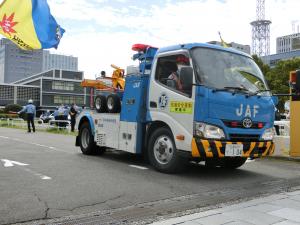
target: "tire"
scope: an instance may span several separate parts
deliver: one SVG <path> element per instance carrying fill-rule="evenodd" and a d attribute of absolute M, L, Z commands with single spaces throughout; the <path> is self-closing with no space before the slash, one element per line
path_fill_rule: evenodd
<path fill-rule="evenodd" d="M 92 134 L 90 126 L 88 122 L 85 122 L 80 126 L 79 131 L 79 142 L 82 153 L 86 155 L 93 155 L 97 153 L 99 154 L 103 154 L 105 151 L 105 149 L 106 148 L 97 146 L 95 142 L 94 141 L 94 137 Z"/>
<path fill-rule="evenodd" d="M 98 113 L 104 113 L 108 110 L 107 109 L 106 97 L 102 95 L 97 95 L 99 96 L 96 96 L 94 104 L 94 106 L 96 109 Z"/>
<path fill-rule="evenodd" d="M 119 96 L 115 94 L 110 94 L 112 95 L 108 95 L 106 100 L 107 104 L 107 109 L 109 113 L 119 113 L 121 109 L 121 101 Z"/>
<path fill-rule="evenodd" d="M 181 172 L 185 166 L 186 162 L 185 158 L 179 156 L 179 155 L 174 142 L 172 133 L 169 129 L 165 127 L 161 127 L 154 131 L 151 136 L 149 140 L 148 151 L 148 158 L 152 166 L 157 170 L 164 173 L 174 173 Z"/>
<path fill-rule="evenodd" d="M 247 158 L 237 157 L 228 157 L 228 158 L 226 157 L 222 163 L 221 167 L 228 169 L 235 169 L 240 167 L 246 162 Z"/>

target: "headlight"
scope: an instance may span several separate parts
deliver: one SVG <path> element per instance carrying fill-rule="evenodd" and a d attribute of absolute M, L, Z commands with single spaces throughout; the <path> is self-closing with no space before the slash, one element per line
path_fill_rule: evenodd
<path fill-rule="evenodd" d="M 223 130 L 220 128 L 216 126 L 211 125 L 204 123 L 199 122 L 195 122 L 194 125 L 194 135 L 200 137 L 200 138 L 215 139 L 225 139 L 225 135 Z"/>
<path fill-rule="evenodd" d="M 265 130 L 262 136 L 262 139 L 265 140 L 273 140 L 274 136 L 274 129 L 273 128 L 269 128 Z"/>

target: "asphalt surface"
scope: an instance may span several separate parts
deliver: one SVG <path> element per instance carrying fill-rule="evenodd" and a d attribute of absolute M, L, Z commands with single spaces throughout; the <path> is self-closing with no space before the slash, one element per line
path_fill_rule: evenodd
<path fill-rule="evenodd" d="M 80 149 L 74 146 L 76 136 L 60 135 L 41 132 L 28 134 L 23 130 L 0 128 L 0 224 L 11 224 L 15 223 L 36 224 L 120 224 L 145 223 L 152 222 L 160 218 L 182 213 L 188 210 L 199 210 L 209 207 L 213 207 L 221 203 L 233 202 L 300 188 L 300 162 L 269 159 L 250 161 L 239 169 L 231 171 L 223 170 L 219 168 L 210 169 L 198 164 L 190 164 L 184 173 L 173 175 L 163 174 L 155 171 L 139 157 L 131 154 L 117 151 L 108 151 L 104 155 L 88 156 L 81 154 Z"/>

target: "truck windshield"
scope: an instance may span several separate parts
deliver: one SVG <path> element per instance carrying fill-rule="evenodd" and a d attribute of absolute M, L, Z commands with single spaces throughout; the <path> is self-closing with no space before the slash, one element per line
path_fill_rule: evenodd
<path fill-rule="evenodd" d="M 224 91 L 228 90 L 232 90 L 250 93 L 251 94 L 257 94 L 268 93 L 267 86 L 262 73 L 259 68 L 254 61 L 254 60 L 246 56 L 241 55 L 225 51 L 218 50 L 214 49 L 204 48 L 196 48 L 192 50 L 192 55 L 195 66 L 195 70 L 198 82 L 203 85 L 210 87 L 216 90 L 220 90 Z"/>

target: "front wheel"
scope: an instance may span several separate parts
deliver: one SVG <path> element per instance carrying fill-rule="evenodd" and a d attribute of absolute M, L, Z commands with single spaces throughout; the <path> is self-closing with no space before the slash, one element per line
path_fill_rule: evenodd
<path fill-rule="evenodd" d="M 168 128 L 162 127 L 154 131 L 151 136 L 149 140 L 148 153 L 148 157 L 151 164 L 155 169 L 161 172 L 168 173 L 175 173 L 181 171 L 186 163 L 186 161 L 181 157 L 179 155 L 174 142 L 172 132 Z"/>
<path fill-rule="evenodd" d="M 94 141 L 94 137 L 92 134 L 92 132 L 90 126 L 87 122 L 86 122 L 82 124 L 79 129 L 79 135 L 80 147 L 83 154 L 88 155 L 92 155 L 97 153 L 101 154 L 105 152 L 105 149 L 106 148 L 97 146 L 95 142 Z"/>

